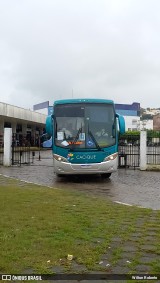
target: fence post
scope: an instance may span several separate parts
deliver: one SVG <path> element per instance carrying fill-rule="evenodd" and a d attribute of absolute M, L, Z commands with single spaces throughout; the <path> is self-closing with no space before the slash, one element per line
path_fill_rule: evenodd
<path fill-rule="evenodd" d="M 140 170 L 146 170 L 147 168 L 147 145 L 146 147 L 147 141 L 147 132 L 145 130 L 141 130 L 143 131 L 140 131 Z"/>
<path fill-rule="evenodd" d="M 12 147 L 11 149 L 12 141 L 12 128 L 4 128 L 4 152 L 3 165 L 6 166 L 11 166 L 11 155 Z"/>

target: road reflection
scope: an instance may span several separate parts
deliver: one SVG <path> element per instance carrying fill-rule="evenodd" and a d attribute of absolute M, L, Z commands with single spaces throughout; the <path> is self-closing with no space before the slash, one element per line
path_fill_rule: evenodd
<path fill-rule="evenodd" d="M 78 191 L 90 193 L 98 196 L 103 195 L 111 197 L 112 196 L 113 197 L 114 196 L 114 192 L 113 187 L 114 189 L 114 183 L 112 179 L 113 178 L 103 178 L 99 175 L 74 175 L 72 176 L 60 177 L 56 177 L 55 180 L 55 185 L 56 187 L 70 189 Z"/>

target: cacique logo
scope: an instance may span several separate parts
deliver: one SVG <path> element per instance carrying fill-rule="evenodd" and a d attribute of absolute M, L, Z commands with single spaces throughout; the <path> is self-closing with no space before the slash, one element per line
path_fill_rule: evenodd
<path fill-rule="evenodd" d="M 96 159 L 96 155 L 82 154 L 84 155 L 78 155 L 77 154 L 76 159 L 80 160 L 78 159 L 86 160 L 84 159 L 91 160 L 95 160 Z"/>

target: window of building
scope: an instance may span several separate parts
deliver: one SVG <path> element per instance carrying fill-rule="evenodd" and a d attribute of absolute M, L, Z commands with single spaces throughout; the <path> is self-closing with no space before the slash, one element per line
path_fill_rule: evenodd
<path fill-rule="evenodd" d="M 9 122 L 4 122 L 4 128 L 11 128 L 11 123 Z"/>
<path fill-rule="evenodd" d="M 137 124 L 137 120 L 135 119 L 132 120 L 132 125 L 136 125 Z"/>
<path fill-rule="evenodd" d="M 16 129 L 17 134 L 18 133 L 22 132 L 22 125 L 21 124 L 17 124 Z"/>

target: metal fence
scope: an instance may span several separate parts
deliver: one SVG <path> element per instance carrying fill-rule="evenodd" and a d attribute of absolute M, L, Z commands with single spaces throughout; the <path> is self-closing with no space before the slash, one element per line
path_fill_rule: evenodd
<path fill-rule="evenodd" d="M 22 135 L 21 133 L 21 139 L 19 139 L 17 138 L 17 134 L 13 134 L 12 136 L 11 155 L 11 165 L 19 165 L 24 164 L 28 165 L 34 162 L 35 152 L 35 150 L 39 149 L 39 159 L 40 157 L 40 149 L 41 151 L 40 144 L 40 137 L 38 137 L 38 143 L 36 139 L 36 143 L 31 142 L 27 135 Z M 0 143 L 0 165 L 3 165 L 4 155 L 4 143 Z M 4 141 L 4 136 L 3 139 Z"/>
<path fill-rule="evenodd" d="M 147 164 L 160 165 L 160 146 L 155 146 L 153 147 L 147 147 Z"/>
<path fill-rule="evenodd" d="M 119 168 L 130 167 L 135 169 L 135 168 L 140 166 L 140 136 L 138 135 L 133 135 L 131 136 L 121 136 L 119 140 L 119 150 L 118 148 L 119 154 Z"/>
<path fill-rule="evenodd" d="M 27 140 L 25 134 L 22 138 L 21 144 L 16 138 L 17 136 L 18 135 L 14 134 L 12 136 L 12 155 L 11 162 L 12 160 L 12 165 L 14 165 L 19 164 L 17 165 L 26 164 L 30 164 L 32 159 L 31 156 L 31 149 L 29 141 Z"/>
<path fill-rule="evenodd" d="M 134 168 L 134 169 L 140 166 L 140 137 L 141 136 L 137 135 L 127 136 L 125 135 L 120 137 L 119 142 L 118 153 L 119 151 L 119 168 Z M 17 140 L 17 135 L 13 133 L 12 142 L 12 152 L 11 161 L 12 165 L 30 164 L 33 163 L 35 154 L 32 147 L 30 142 L 27 138 L 27 136 L 23 135 L 21 141 Z M 153 132 L 151 137 L 148 133 L 147 138 L 147 164 L 152 165 L 160 165 L 160 132 L 156 132 L 153 136 Z M 4 154 L 3 151 L 3 147 L 4 146 L 0 145 L 0 165 L 3 165 L 3 158 Z M 40 151 L 40 141 L 39 144 L 39 153 Z"/>
<path fill-rule="evenodd" d="M 157 131 L 150 134 L 148 131 L 147 138 L 147 164 L 159 165 L 160 163 L 160 132 L 158 131 Z"/>
<path fill-rule="evenodd" d="M 128 167 L 135 168 L 140 166 L 140 135 L 136 135 L 128 136 L 125 135 L 120 137 L 119 142 L 119 168 L 126 167 Z M 147 164 L 154 165 L 160 165 L 160 132 L 155 132 L 151 131 L 153 132 L 147 132 L 147 142 L 146 140 L 147 146 Z"/>
<path fill-rule="evenodd" d="M 2 146 L 0 146 L 0 165 L 3 165 L 3 162 L 4 150 Z"/>

